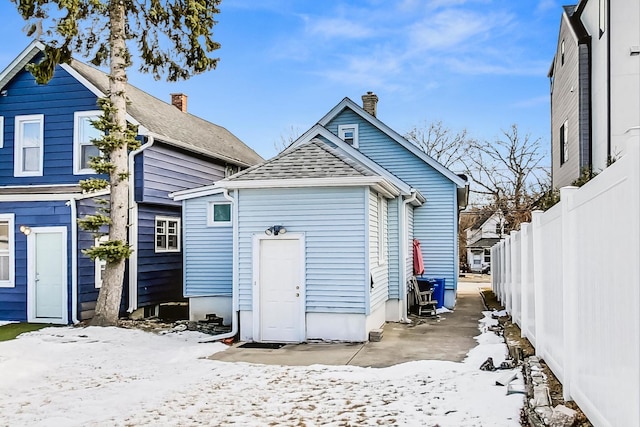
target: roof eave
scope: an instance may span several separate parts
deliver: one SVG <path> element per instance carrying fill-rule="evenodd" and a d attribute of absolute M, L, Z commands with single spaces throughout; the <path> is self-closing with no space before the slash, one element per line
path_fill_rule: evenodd
<path fill-rule="evenodd" d="M 221 188 L 230 189 L 255 189 L 278 188 L 326 187 L 331 187 L 376 186 L 392 195 L 400 195 L 400 190 L 379 176 L 364 176 L 360 177 L 340 177 L 318 178 L 269 179 L 261 180 L 222 180 L 215 184 Z"/>
<path fill-rule="evenodd" d="M 0 74 L 0 90 L 4 89 L 7 84 L 34 58 L 37 54 L 44 51 L 44 45 L 38 41 L 32 41 Z"/>
<path fill-rule="evenodd" d="M 246 167 L 253 166 L 253 165 L 218 153 L 214 153 L 182 142 L 147 130 L 144 135 L 152 136 L 156 140 L 167 144 L 173 146 L 195 153 L 222 160 L 228 163 L 240 166 Z"/>

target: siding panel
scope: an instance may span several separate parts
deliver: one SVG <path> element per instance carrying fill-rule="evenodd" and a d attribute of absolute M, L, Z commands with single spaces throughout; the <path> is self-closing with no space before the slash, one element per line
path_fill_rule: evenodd
<path fill-rule="evenodd" d="M 11 288 L 0 288 L 0 320 L 27 321 L 27 237 L 19 229 L 21 225 L 36 227 L 62 226 L 67 227 L 67 247 L 69 252 L 71 247 L 70 218 L 70 208 L 66 206 L 64 201 L 53 201 L 49 202 L 0 202 L 0 213 L 14 213 L 14 236 L 15 248 L 14 252 L 15 272 L 15 286 Z M 68 286 L 67 295 L 68 301 L 67 314 L 71 320 L 71 296 L 70 292 L 71 276 L 71 263 L 67 264 L 67 278 Z"/>
<path fill-rule="evenodd" d="M 96 110 L 96 96 L 78 82 L 60 67 L 57 67 L 53 79 L 46 85 L 38 85 L 30 73 L 22 70 L 6 87 L 7 95 L 0 97 L 0 116 L 4 116 L 4 145 L 0 150 L 0 185 L 53 184 L 74 184 L 87 175 L 73 175 L 73 145 L 74 111 Z M 43 177 L 14 177 L 14 149 L 15 115 L 44 114 L 44 152 Z"/>
<path fill-rule="evenodd" d="M 181 207 L 169 207 L 155 205 L 139 204 L 138 209 L 138 280 L 137 284 L 138 294 L 138 306 L 142 307 L 165 302 L 182 301 L 182 252 L 155 253 L 155 216 L 181 217 Z"/>
<path fill-rule="evenodd" d="M 222 202 L 227 201 L 220 194 L 196 199 L 185 200 L 183 216 L 185 235 L 183 240 L 185 244 L 184 251 L 184 293 L 185 297 L 206 296 L 232 296 L 233 249 L 232 244 L 233 235 L 231 226 L 207 226 L 208 204 L 212 202 Z"/>
<path fill-rule="evenodd" d="M 305 233 L 306 246 L 306 312 L 319 312 L 365 313 L 367 308 L 365 302 L 365 293 L 370 288 L 369 277 L 365 270 L 365 217 L 368 200 L 362 188 L 314 188 L 310 189 L 284 189 L 240 190 L 239 195 L 239 294 L 241 310 L 252 310 L 252 268 L 253 264 L 252 241 L 254 234 L 263 234 L 265 229 L 275 224 L 283 224 L 289 232 Z"/>
<path fill-rule="evenodd" d="M 225 166 L 208 161 L 180 151 L 159 144 L 151 147 L 141 153 L 136 159 L 136 168 L 142 171 L 137 174 L 137 178 L 142 180 L 142 190 L 136 194 L 140 201 L 148 203 L 157 203 L 178 206 L 182 203 L 169 199 L 168 194 L 172 192 L 209 185 L 223 178 L 225 173 Z"/>
<path fill-rule="evenodd" d="M 456 185 L 447 178 L 390 138 L 381 131 L 362 119 L 350 110 L 345 110 L 325 126 L 337 136 L 337 127 L 341 124 L 359 124 L 359 150 L 368 157 L 422 193 L 427 200 L 424 205 L 415 209 L 414 218 L 414 237 L 420 240 L 425 264 L 425 276 L 446 278 L 446 289 L 455 289 L 457 285 L 458 262 L 456 258 L 457 248 L 457 212 Z"/>

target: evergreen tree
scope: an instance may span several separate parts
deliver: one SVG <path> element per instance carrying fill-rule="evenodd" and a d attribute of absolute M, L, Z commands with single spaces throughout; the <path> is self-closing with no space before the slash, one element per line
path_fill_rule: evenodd
<path fill-rule="evenodd" d="M 99 157 L 92 159 L 92 166 L 98 173 L 108 173 L 109 180 L 90 179 L 80 182 L 85 191 L 110 188 L 108 214 L 97 214 L 79 221 L 81 226 L 97 232 L 104 226 L 108 226 L 108 241 L 86 252 L 90 257 L 104 259 L 106 266 L 92 324 L 100 326 L 116 325 L 122 293 L 125 263 L 131 252 L 127 239 L 128 209 L 128 150 L 135 147 L 135 133 L 127 125 L 127 71 L 135 56 L 140 71 L 151 73 L 157 80 L 164 74 L 169 82 L 179 80 L 216 68 L 218 59 L 209 55 L 221 46 L 211 38 L 220 0 L 12 0 L 27 23 L 27 34 L 38 39 L 45 45 L 44 59 L 28 67 L 38 83 L 45 84 L 52 78 L 56 65 L 70 62 L 73 53 L 89 58 L 92 64 L 109 66 L 109 93 L 99 103 L 105 115 L 93 125 L 106 134 L 102 139 L 94 142 L 102 152 Z"/>

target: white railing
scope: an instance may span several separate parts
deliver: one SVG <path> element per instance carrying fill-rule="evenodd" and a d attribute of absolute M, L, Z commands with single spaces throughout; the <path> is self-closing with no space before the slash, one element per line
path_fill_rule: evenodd
<path fill-rule="evenodd" d="M 532 224 L 523 224 L 520 231 L 512 234 L 492 248 L 493 290 L 521 329 L 523 336 L 527 337 L 563 385 L 565 399 L 575 400 L 595 426 L 640 426 L 640 297 L 640 147 L 636 144 L 628 147 L 624 156 L 581 188 L 569 187 L 561 189 L 561 202 L 546 212 L 534 212 Z"/>

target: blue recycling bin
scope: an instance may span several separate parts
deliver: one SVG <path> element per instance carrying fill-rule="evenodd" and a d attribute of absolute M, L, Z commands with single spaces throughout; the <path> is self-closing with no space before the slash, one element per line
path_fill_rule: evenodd
<path fill-rule="evenodd" d="M 426 290 L 430 288 L 434 289 L 433 290 L 433 299 L 437 300 L 436 308 L 440 308 L 444 306 L 444 302 L 445 278 L 416 278 L 418 285 L 420 290 Z"/>
<path fill-rule="evenodd" d="M 434 291 L 433 295 L 437 302 L 436 308 L 440 308 L 444 306 L 445 284 L 445 278 L 434 278 L 430 279 L 433 283 Z"/>

